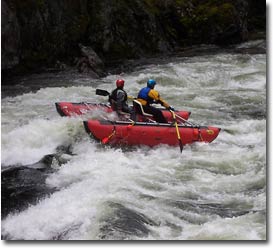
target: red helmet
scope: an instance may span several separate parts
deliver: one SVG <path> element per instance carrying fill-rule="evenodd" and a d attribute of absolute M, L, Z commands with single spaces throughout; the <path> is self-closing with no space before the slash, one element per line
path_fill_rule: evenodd
<path fill-rule="evenodd" d="M 123 88 L 124 86 L 125 81 L 122 79 L 118 79 L 116 82 L 116 86 L 119 88 Z"/>

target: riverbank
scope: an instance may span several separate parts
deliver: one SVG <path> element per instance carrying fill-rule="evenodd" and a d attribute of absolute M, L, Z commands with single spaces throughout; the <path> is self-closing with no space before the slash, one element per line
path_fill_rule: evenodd
<path fill-rule="evenodd" d="M 224 48 L 214 45 L 203 45 L 191 46 L 179 49 L 172 53 L 150 57 L 144 57 L 139 59 L 117 60 L 112 61 L 106 64 L 103 72 L 104 76 L 95 78 L 93 73 L 85 72 L 80 73 L 76 67 L 68 66 L 62 69 L 50 68 L 45 68 L 39 71 L 20 75 L 16 75 L 10 74 L 6 76 L 2 75 L 2 98 L 9 96 L 14 96 L 32 91 L 36 91 L 44 87 L 63 87 L 75 85 L 80 85 L 89 84 L 92 80 L 92 84 L 96 84 L 97 80 L 100 78 L 106 77 L 113 74 L 122 76 L 125 73 L 129 73 L 153 64 L 161 64 L 173 62 L 178 59 L 199 56 L 204 56 L 222 53 L 228 53 L 233 54 L 237 53 L 242 54 L 262 54 L 266 53 L 267 45 L 265 39 L 258 39 L 236 45 L 232 45 L 228 47 Z M 262 33 L 259 37 L 263 37 Z"/>
<path fill-rule="evenodd" d="M 95 1 L 89 1 L 81 0 L 74 2 L 61 1 L 55 2 L 45 0 L 39 1 L 30 0 L 22 2 L 13 0 L 9 1 L 3 0 L 2 5 L 2 76 L 18 74 L 23 75 L 27 73 L 41 72 L 47 70 L 61 70 L 75 68 L 81 72 L 87 72 L 95 78 L 104 76 L 108 66 L 122 62 L 122 66 L 129 61 L 159 56 L 168 56 L 178 50 L 185 50 L 189 46 L 204 44 L 208 45 L 227 46 L 240 43 L 256 37 L 260 31 L 265 32 L 266 28 L 266 5 L 253 0 L 230 0 L 208 1 L 202 2 L 193 0 L 181 1 L 150 0 L 140 1 L 110 1 L 105 0 Z"/>

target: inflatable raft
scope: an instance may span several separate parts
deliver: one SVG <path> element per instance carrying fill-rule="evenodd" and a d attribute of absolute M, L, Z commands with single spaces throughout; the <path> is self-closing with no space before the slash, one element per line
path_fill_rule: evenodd
<path fill-rule="evenodd" d="M 69 102 L 56 102 L 55 104 L 57 112 L 62 116 L 69 116 L 82 115 L 90 112 L 95 110 L 99 110 L 105 112 L 110 113 L 114 111 L 111 107 L 110 104 L 100 103 L 95 103 L 81 102 L 77 103 Z M 190 116 L 191 112 L 185 111 L 175 111 L 176 115 L 180 116 L 183 119 L 188 120 L 189 116 Z M 165 109 L 161 109 L 163 114 L 167 121 L 171 122 L 173 120 L 172 115 L 169 111 Z M 137 115 L 137 121 L 141 122 L 147 120 L 143 115 Z M 153 119 L 150 115 L 149 118 L 153 120 Z"/>
<path fill-rule="evenodd" d="M 164 144 L 172 146 L 179 146 L 179 142 L 175 125 L 173 124 L 154 123 L 121 121 L 95 120 L 84 121 L 84 126 L 88 134 L 97 140 L 105 144 L 121 146 L 125 146 L 146 145 L 152 147 L 160 144 Z M 216 127 L 208 126 L 188 126 L 179 124 L 178 128 L 181 139 L 183 145 L 190 144 L 197 142 L 205 142 L 209 143 L 216 139 L 221 129 Z"/>

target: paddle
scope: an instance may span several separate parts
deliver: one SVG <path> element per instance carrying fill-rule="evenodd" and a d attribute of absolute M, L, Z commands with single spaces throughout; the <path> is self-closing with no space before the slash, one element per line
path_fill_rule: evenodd
<path fill-rule="evenodd" d="M 179 142 L 180 148 L 181 154 L 183 150 L 183 145 L 180 135 L 177 122 L 176 117 L 176 115 L 174 111 L 170 110 L 171 113 L 173 117 L 176 130 L 177 136 Z"/>
<path fill-rule="evenodd" d="M 108 91 L 100 89 L 96 89 L 96 95 L 107 96 L 111 95 L 110 94 Z M 127 96 L 128 99 L 136 99 L 132 96 Z"/>
<path fill-rule="evenodd" d="M 96 93 L 97 95 L 106 96 L 110 95 L 110 93 L 108 91 L 100 89 L 96 89 Z"/>

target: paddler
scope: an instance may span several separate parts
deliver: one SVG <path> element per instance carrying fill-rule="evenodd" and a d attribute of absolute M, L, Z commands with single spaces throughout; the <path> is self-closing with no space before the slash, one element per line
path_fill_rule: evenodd
<path fill-rule="evenodd" d="M 142 105 L 145 112 L 153 115 L 156 121 L 160 123 L 167 123 L 167 121 L 163 115 L 162 111 L 159 109 L 152 106 L 151 105 L 151 104 L 156 103 L 158 103 L 165 107 L 166 109 L 174 111 L 174 108 L 167 103 L 166 101 L 161 98 L 158 91 L 154 90 L 155 84 L 156 86 L 156 81 L 153 79 L 149 79 L 147 82 L 147 87 L 142 88 L 139 92 L 138 95 L 137 99 Z"/>
<path fill-rule="evenodd" d="M 118 114 L 118 115 L 122 117 L 127 114 L 130 114 L 130 119 L 135 120 L 135 116 L 133 108 L 128 105 L 127 100 L 127 94 L 124 88 L 125 81 L 123 79 L 119 79 L 117 80 L 116 81 L 116 89 L 113 90 L 109 96 L 109 101 L 114 111 L 115 110 Z"/>

